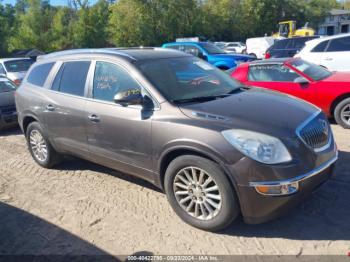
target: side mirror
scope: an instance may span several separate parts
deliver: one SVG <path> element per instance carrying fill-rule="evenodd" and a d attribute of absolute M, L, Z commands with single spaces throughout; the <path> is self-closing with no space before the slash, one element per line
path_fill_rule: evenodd
<path fill-rule="evenodd" d="M 197 56 L 198 56 L 198 58 L 202 59 L 206 61 L 207 61 L 207 56 L 201 52 L 199 52 Z"/>
<path fill-rule="evenodd" d="M 297 83 L 301 85 L 305 85 L 304 86 L 309 84 L 309 82 L 306 78 L 302 77 L 297 77 L 294 81 L 294 83 Z"/>
<path fill-rule="evenodd" d="M 123 106 L 136 105 L 142 105 L 143 103 L 143 97 L 139 89 L 129 89 L 129 90 L 118 92 L 114 97 L 114 102 Z"/>

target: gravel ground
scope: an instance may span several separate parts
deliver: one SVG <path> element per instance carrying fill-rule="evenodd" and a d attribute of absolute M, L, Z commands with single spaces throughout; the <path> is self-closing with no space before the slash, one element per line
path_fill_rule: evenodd
<path fill-rule="evenodd" d="M 350 131 L 332 125 L 340 153 L 340 158 L 336 166 L 336 176 L 318 190 L 302 205 L 290 211 L 287 216 L 262 225 L 246 225 L 240 219 L 228 229 L 220 233 L 208 233 L 189 226 L 181 221 L 170 208 L 164 194 L 151 185 L 143 181 L 97 165 L 80 160 L 70 158 L 54 170 L 45 170 L 33 162 L 26 148 L 24 136 L 17 129 L 0 133 L 0 254 L 100 254 L 129 255 L 141 252 L 145 254 L 210 254 L 214 255 L 237 254 L 277 254 L 281 255 L 320 254 L 336 254 L 347 255 L 350 249 Z"/>

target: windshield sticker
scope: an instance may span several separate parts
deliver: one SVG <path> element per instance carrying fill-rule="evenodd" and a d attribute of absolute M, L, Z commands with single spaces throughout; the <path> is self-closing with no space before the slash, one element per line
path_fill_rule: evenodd
<path fill-rule="evenodd" d="M 201 61 L 197 61 L 193 63 L 204 70 L 208 71 L 209 70 L 214 70 L 214 67 L 211 65 L 206 63 L 206 62 Z"/>

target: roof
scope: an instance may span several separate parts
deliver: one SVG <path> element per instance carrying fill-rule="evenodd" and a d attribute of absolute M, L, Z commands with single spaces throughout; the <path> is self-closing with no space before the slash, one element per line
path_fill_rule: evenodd
<path fill-rule="evenodd" d="M 350 36 L 350 33 L 345 33 L 343 34 L 339 34 L 330 36 L 322 37 L 314 39 L 311 40 L 306 42 L 307 45 L 313 44 L 321 42 L 328 40 L 344 37 L 346 37 Z"/>
<path fill-rule="evenodd" d="M 350 10 L 338 9 L 332 9 L 330 12 L 331 15 L 346 15 L 350 14 Z"/>
<path fill-rule="evenodd" d="M 190 56 L 183 52 L 178 51 L 170 49 L 161 48 L 145 47 L 139 48 L 111 48 L 89 49 L 75 49 L 51 53 L 43 56 L 38 57 L 39 60 L 46 59 L 50 59 L 68 57 L 83 55 L 91 55 L 92 56 L 97 55 L 117 57 L 122 58 L 126 60 L 132 61 L 136 61 L 154 59 L 168 58 L 175 57 Z"/>
<path fill-rule="evenodd" d="M 0 61 L 1 62 L 13 61 L 18 60 L 32 60 L 29 58 L 22 57 L 20 58 L 1 58 Z"/>

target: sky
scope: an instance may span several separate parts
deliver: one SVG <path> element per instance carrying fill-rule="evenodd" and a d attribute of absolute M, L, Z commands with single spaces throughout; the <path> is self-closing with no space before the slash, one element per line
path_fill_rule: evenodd
<path fill-rule="evenodd" d="M 63 5 L 67 5 L 67 0 L 50 0 L 50 4 L 56 6 Z M 0 2 L 2 2 L 2 4 L 10 4 L 14 5 L 16 2 L 16 0 L 0 0 Z M 97 0 L 89 0 L 90 4 L 94 4 Z"/>

